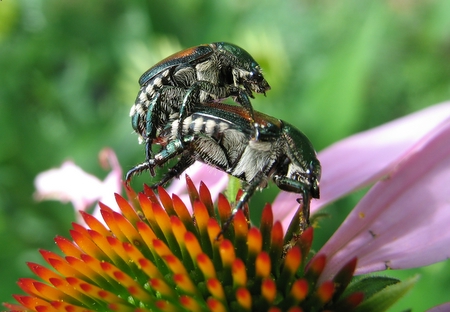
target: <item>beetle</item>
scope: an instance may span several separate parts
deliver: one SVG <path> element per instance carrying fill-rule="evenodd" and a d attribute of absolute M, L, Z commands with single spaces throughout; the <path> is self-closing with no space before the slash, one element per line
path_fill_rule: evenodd
<path fill-rule="evenodd" d="M 139 79 L 140 89 L 135 102 L 131 109 L 130 114 L 132 121 L 132 127 L 139 136 L 140 142 L 145 141 L 146 159 L 151 159 L 151 142 L 168 121 L 170 114 L 179 113 L 179 119 L 183 120 L 195 104 L 208 102 L 233 96 L 237 103 L 245 107 L 247 118 L 253 122 L 254 136 L 258 138 L 258 125 L 254 123 L 253 110 L 249 98 L 254 98 L 253 92 L 265 94 L 271 88 L 264 78 L 259 65 L 248 52 L 234 44 L 223 42 L 217 42 L 209 44 L 204 44 L 186 49 L 170 56 L 157 63 L 145 72 Z M 181 132 L 177 135 L 181 137 Z"/>
<path fill-rule="evenodd" d="M 254 193 L 257 188 L 265 188 L 270 177 L 281 190 L 302 194 L 303 212 L 308 225 L 309 219 L 309 206 L 311 198 L 320 198 L 319 183 L 321 172 L 321 167 L 315 151 L 309 139 L 301 132 L 293 126 L 286 122 L 255 111 L 255 120 L 260 126 L 259 140 L 254 140 L 251 122 L 246 117 L 245 111 L 242 107 L 216 103 L 208 103 L 201 106 L 196 107 L 194 112 L 185 118 L 181 127 L 182 136 L 181 143 L 177 135 L 180 127 L 178 116 L 175 114 L 155 142 L 162 146 L 162 150 L 151 159 L 136 166 L 127 173 L 126 180 L 128 184 L 133 175 L 165 164 L 171 159 L 180 156 L 178 163 L 168 171 L 162 179 L 151 187 L 163 185 L 179 175 L 197 160 L 214 167 L 242 180 L 245 184 L 243 194 L 237 204 L 235 209 L 241 209 Z"/>

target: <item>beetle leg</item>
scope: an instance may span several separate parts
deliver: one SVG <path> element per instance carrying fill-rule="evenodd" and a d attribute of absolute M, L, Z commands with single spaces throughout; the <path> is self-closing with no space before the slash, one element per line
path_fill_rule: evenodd
<path fill-rule="evenodd" d="M 234 218 L 236 213 L 240 210 L 243 209 L 244 205 L 247 203 L 258 187 L 263 179 L 263 174 L 258 174 L 253 180 L 247 187 L 237 203 L 235 209 L 234 207 L 233 212 L 229 218 L 225 221 L 219 234 L 217 235 L 216 240 L 218 240 L 223 233 L 227 230 Z"/>
<path fill-rule="evenodd" d="M 254 135 L 255 141 L 259 141 L 259 132 L 260 134 L 259 128 L 259 124 L 255 122 L 254 115 L 254 111 L 248 96 L 247 92 L 241 89 L 239 89 L 239 93 L 237 98 L 237 102 L 245 109 L 246 109 L 250 116 L 251 122 L 253 123 L 254 129 Z"/>
<path fill-rule="evenodd" d="M 302 194 L 302 202 L 303 206 L 302 211 L 303 216 L 305 219 L 306 225 L 309 226 L 310 224 L 309 220 L 310 212 L 310 206 L 311 198 L 309 190 L 305 184 L 298 181 L 281 176 L 274 176 L 273 179 L 275 183 L 280 189 L 288 191 Z M 296 201 L 300 203 L 299 199 Z"/>
<path fill-rule="evenodd" d="M 132 177 L 141 173 L 146 170 L 148 170 L 153 171 L 155 164 L 153 160 L 148 160 L 150 161 L 147 161 L 137 165 L 128 171 L 126 175 L 125 180 L 126 185 L 130 185 L 130 184 Z"/>
<path fill-rule="evenodd" d="M 156 135 L 156 130 L 155 126 L 157 122 L 154 111 L 156 107 L 157 109 L 160 104 L 160 92 L 157 92 L 152 100 L 149 104 L 147 111 L 145 131 L 145 147 L 146 163 L 152 158 L 152 142 Z M 150 167 L 149 170 L 152 176 L 155 176 L 154 167 Z"/>
<path fill-rule="evenodd" d="M 169 170 L 160 180 L 160 181 L 150 186 L 153 189 L 157 188 L 158 186 L 162 186 L 176 177 L 177 178 L 188 168 L 192 165 L 194 164 L 195 160 L 191 155 L 186 155 L 182 156 L 178 163 Z"/>
<path fill-rule="evenodd" d="M 168 143 L 166 147 L 157 154 L 156 154 L 154 158 L 137 165 L 127 172 L 125 180 L 127 185 L 129 185 L 132 178 L 134 176 L 141 173 L 146 170 L 153 170 L 155 166 L 161 166 L 174 157 L 180 154 L 184 151 L 182 142 L 176 139 Z M 189 136 L 184 139 L 188 141 L 192 140 L 192 137 Z"/>

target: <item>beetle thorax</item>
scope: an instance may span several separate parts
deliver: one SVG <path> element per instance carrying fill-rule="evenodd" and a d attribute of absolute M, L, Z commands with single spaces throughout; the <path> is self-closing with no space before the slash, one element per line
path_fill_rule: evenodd
<path fill-rule="evenodd" d="M 220 69 L 219 67 L 219 63 L 216 57 L 211 57 L 211 58 L 207 60 L 196 65 L 197 79 L 199 81 L 207 81 L 216 84 L 220 83 L 219 82 L 219 73 Z"/>

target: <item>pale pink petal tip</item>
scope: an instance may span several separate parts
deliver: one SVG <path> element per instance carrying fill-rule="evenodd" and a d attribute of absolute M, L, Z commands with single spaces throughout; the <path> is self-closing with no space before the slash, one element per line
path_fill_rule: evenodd
<path fill-rule="evenodd" d="M 76 211 L 81 210 L 85 210 L 99 200 L 112 207 L 116 207 L 113 193 L 120 193 L 121 189 L 122 170 L 115 154 L 111 149 L 105 149 L 100 152 L 100 160 L 103 165 L 108 164 L 112 169 L 104 181 L 86 172 L 71 161 L 67 161 L 62 164 L 60 168 L 55 168 L 41 173 L 36 177 L 34 182 L 36 190 L 34 196 L 36 200 L 57 200 L 63 202 L 72 202 Z"/>

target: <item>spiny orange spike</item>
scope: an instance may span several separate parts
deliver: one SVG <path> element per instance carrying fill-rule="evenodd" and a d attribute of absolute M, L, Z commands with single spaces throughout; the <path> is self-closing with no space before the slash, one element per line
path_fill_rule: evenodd
<path fill-rule="evenodd" d="M 41 297 L 40 293 L 37 291 L 34 285 L 34 283 L 35 283 L 39 282 L 35 280 L 30 278 L 20 278 L 17 283 L 20 288 L 28 294 L 32 296 L 34 296 Z"/>
<path fill-rule="evenodd" d="M 269 255 L 265 252 L 263 251 L 257 256 L 255 265 L 256 267 L 256 275 L 260 278 L 267 278 L 269 275 L 271 271 L 271 261 Z"/>
<path fill-rule="evenodd" d="M 193 214 L 195 217 L 197 227 L 201 237 L 206 236 L 207 232 L 207 226 L 209 218 L 209 215 L 207 210 L 204 204 L 197 200 L 193 204 Z"/>
<path fill-rule="evenodd" d="M 118 257 L 116 253 L 112 250 L 110 245 L 106 237 L 95 231 L 91 230 L 89 232 L 90 237 L 95 244 L 100 248 L 107 257 L 113 261 L 116 261 Z"/>
<path fill-rule="evenodd" d="M 83 219 L 89 227 L 90 229 L 94 230 L 104 236 L 108 236 L 112 233 L 97 219 L 93 216 L 83 211 L 79 211 Z"/>
<path fill-rule="evenodd" d="M 113 235 L 119 238 L 121 240 L 125 242 L 126 238 L 121 231 L 119 227 L 116 223 L 114 216 L 114 211 L 101 208 L 100 212 L 105 222 L 111 231 L 112 235 Z"/>
<path fill-rule="evenodd" d="M 51 270 L 50 270 L 46 268 L 41 265 L 35 263 L 29 262 L 28 261 L 27 265 L 33 273 L 42 279 L 43 281 L 48 282 L 49 282 L 50 278 L 58 278 L 62 277 Z"/>
<path fill-rule="evenodd" d="M 126 196 L 131 202 L 131 203 L 133 206 L 134 207 L 138 206 L 137 200 L 137 195 L 133 188 L 125 181 L 122 181 L 122 185 L 125 191 Z"/>
<path fill-rule="evenodd" d="M 298 241 L 297 240 L 297 244 L 301 249 L 301 250 L 303 257 L 303 262 L 309 253 L 312 244 L 314 231 L 313 227 L 309 227 L 302 233 Z"/>
<path fill-rule="evenodd" d="M 261 284 L 261 294 L 262 296 L 268 304 L 272 304 L 276 296 L 277 292 L 276 286 L 274 281 L 272 279 L 268 278 L 265 278 Z"/>
<path fill-rule="evenodd" d="M 234 238 L 234 244 L 236 252 L 236 256 L 242 259 L 247 259 L 248 255 L 248 226 L 249 226 L 248 221 L 245 216 L 242 209 L 236 212 L 234 216 L 232 229 L 233 228 L 235 233 Z"/>
<path fill-rule="evenodd" d="M 36 311 L 36 307 L 39 306 L 49 306 L 49 304 L 48 302 L 44 300 L 39 298 L 26 296 L 20 295 L 13 295 L 14 299 L 18 302 L 23 306 L 31 310 Z"/>
<path fill-rule="evenodd" d="M 106 205 L 101 202 L 98 203 L 98 204 L 100 208 L 100 210 L 103 210 L 107 212 L 112 213 L 114 210 L 110 208 L 110 207 Z"/>
<path fill-rule="evenodd" d="M 205 280 L 206 280 L 210 278 L 216 278 L 216 271 L 213 264 L 211 260 L 206 254 L 202 253 L 197 256 L 197 260 L 196 262 L 199 268 L 202 272 Z"/>
<path fill-rule="evenodd" d="M 3 302 L 3 306 L 8 309 L 8 311 L 19 312 L 23 312 L 30 311 L 27 308 L 21 305 L 16 304 L 4 303 Z M 51 312 L 55 311 L 53 310 L 51 310 Z M 44 312 L 46 312 L 45 310 Z"/>
<path fill-rule="evenodd" d="M 92 241 L 90 237 L 85 236 L 77 231 L 71 230 L 70 233 L 71 236 L 74 241 L 85 253 L 90 255 L 100 260 L 107 260 L 108 258 L 102 250 Z"/>
<path fill-rule="evenodd" d="M 151 278 L 149 281 L 149 284 L 152 289 L 158 292 L 164 297 L 171 297 L 175 296 L 175 293 L 172 287 L 169 286 L 164 280 L 164 279 L 155 278 Z"/>
<path fill-rule="evenodd" d="M 46 284 L 39 282 L 34 282 L 33 285 L 40 295 L 38 296 L 49 301 L 58 300 L 65 301 L 69 298 L 62 291 Z"/>
<path fill-rule="evenodd" d="M 122 213 L 125 217 L 131 224 L 135 226 L 138 221 L 140 221 L 140 219 L 138 215 L 134 209 L 129 203 L 128 201 L 121 196 L 119 194 L 115 193 L 115 198 L 118 205 Z"/>
<path fill-rule="evenodd" d="M 61 311 L 66 312 L 71 310 L 66 310 L 65 307 L 63 309 L 62 307 L 57 309 L 54 307 L 53 302 L 49 302 L 44 306 L 36 306 L 36 311 L 39 312 L 54 312 Z M 67 304 L 64 306 L 72 306 L 68 304 Z"/>
<path fill-rule="evenodd" d="M 226 198 L 222 193 L 219 193 L 218 198 L 218 213 L 220 217 L 220 220 L 222 225 L 226 222 L 228 221 L 231 216 L 232 212 L 231 207 L 229 202 Z"/>
<path fill-rule="evenodd" d="M 56 259 L 62 261 L 64 261 L 64 258 L 58 255 L 57 254 L 50 251 L 45 251 L 47 250 L 40 249 L 39 251 L 47 263 L 49 263 L 49 259 Z"/>
<path fill-rule="evenodd" d="M 153 213 L 153 209 L 152 207 L 154 203 L 144 194 L 143 193 L 139 193 L 138 195 L 139 199 L 139 202 L 143 213 L 146 219 L 150 222 L 155 222 L 155 218 Z"/>
<path fill-rule="evenodd" d="M 300 248 L 297 246 L 295 246 L 289 250 L 286 254 L 284 261 L 283 271 L 285 271 L 289 272 L 289 275 L 294 275 L 298 269 L 300 267 L 302 258 Z"/>
<path fill-rule="evenodd" d="M 248 236 L 247 235 L 248 241 L 248 248 L 249 254 L 254 255 L 254 257 L 262 251 L 262 237 L 261 233 L 258 228 L 254 227 L 253 227 L 249 229 Z"/>
<path fill-rule="evenodd" d="M 233 286 L 234 288 L 241 287 L 245 287 L 247 283 L 247 276 L 246 267 L 244 263 L 241 259 L 237 258 L 233 261 L 232 268 Z"/>
<path fill-rule="evenodd" d="M 143 195 L 144 195 L 153 203 L 159 203 L 159 200 L 154 191 L 148 185 L 144 184 L 143 193 L 144 191 Z"/>
<path fill-rule="evenodd" d="M 231 268 L 231 267 L 233 263 L 236 258 L 234 247 L 230 240 L 225 239 L 221 241 L 219 248 L 219 250 L 222 262 L 223 267 L 226 267 Z"/>
<path fill-rule="evenodd" d="M 355 257 L 352 259 L 343 266 L 338 272 L 333 279 L 333 281 L 336 287 L 334 295 L 334 298 L 339 298 L 340 296 L 345 290 L 351 281 L 353 277 L 354 272 L 356 268 L 357 262 L 357 258 Z"/>
<path fill-rule="evenodd" d="M 52 306 L 49 303 L 45 306 L 36 306 L 36 311 L 39 312 L 55 312 L 59 311 L 57 310 Z M 63 309 L 65 310 L 58 310 L 61 311 L 65 312 L 69 311 L 72 312 L 69 310 Z M 85 310 L 81 312 L 86 312 L 86 310 Z M 68 306 L 70 306 L 69 304 Z"/>
<path fill-rule="evenodd" d="M 235 233 L 236 239 L 242 239 L 246 240 L 248 234 L 249 226 L 248 221 L 245 216 L 243 211 L 242 210 L 238 210 L 235 215 L 233 220 Z"/>
<path fill-rule="evenodd" d="M 315 293 L 321 302 L 324 304 L 330 301 L 332 298 L 334 291 L 334 283 L 331 281 L 326 281 L 323 283 L 317 288 Z"/>
<path fill-rule="evenodd" d="M 217 238 L 221 231 L 220 225 L 219 224 L 216 219 L 212 218 L 211 217 L 208 221 L 207 228 L 208 235 L 212 245 L 213 244 L 215 243 Z M 223 236 L 220 236 L 218 240 L 219 241 L 221 240 Z"/>
<path fill-rule="evenodd" d="M 86 236 L 89 236 L 86 228 L 83 226 L 74 222 L 72 222 L 72 224 L 73 230 L 74 230 Z"/>
<path fill-rule="evenodd" d="M 173 255 L 164 255 L 166 256 L 162 256 L 162 257 L 166 264 L 169 269 L 175 274 L 188 274 L 188 273 L 184 265 L 178 258 Z"/>
<path fill-rule="evenodd" d="M 201 180 L 199 188 L 199 194 L 200 200 L 205 206 L 207 210 L 210 217 L 215 217 L 214 206 L 212 201 L 211 194 L 207 186 Z"/>
<path fill-rule="evenodd" d="M 211 297 L 207 299 L 207 304 L 209 311 L 214 312 L 225 312 L 229 310 L 223 305 L 223 303 L 218 300 L 214 298 Z"/>
<path fill-rule="evenodd" d="M 215 278 L 211 278 L 207 280 L 206 285 L 207 288 L 211 295 L 215 298 L 224 302 L 226 302 L 226 298 L 224 290 L 220 281 Z"/>
<path fill-rule="evenodd" d="M 187 208 L 185 204 L 176 194 L 172 194 L 172 199 L 174 207 L 175 212 L 179 219 L 183 222 L 187 229 L 191 230 L 191 232 L 194 228 L 194 226 L 191 214 Z"/>
<path fill-rule="evenodd" d="M 184 236 L 185 245 L 194 264 L 196 261 L 196 259 L 198 255 L 202 253 L 202 248 L 199 243 L 196 236 L 192 233 L 190 232 L 186 232 Z"/>
<path fill-rule="evenodd" d="M 262 235 L 263 243 L 263 250 L 268 251 L 270 247 L 271 241 L 271 234 L 273 226 L 273 212 L 270 204 L 266 204 L 262 211 L 260 229 Z"/>
<path fill-rule="evenodd" d="M 137 223 L 137 228 L 139 233 L 143 240 L 145 245 L 149 248 L 150 248 L 150 250 L 153 245 L 153 240 L 157 239 L 157 237 L 153 231 L 147 223 L 141 221 Z"/>
<path fill-rule="evenodd" d="M 153 211 L 155 219 L 164 236 L 168 241 L 173 235 L 172 230 L 170 222 L 170 218 L 165 209 L 163 209 L 160 205 L 154 204 L 153 205 Z"/>
<path fill-rule="evenodd" d="M 119 260 L 116 258 L 119 258 L 126 262 L 128 262 L 130 259 L 128 253 L 124 250 L 123 245 L 124 244 L 117 239 L 118 238 L 112 237 L 107 237 L 107 241 L 110 247 L 114 252 L 117 256 L 118 257 L 111 259 L 114 261 L 112 262 Z"/>
<path fill-rule="evenodd" d="M 190 177 L 186 174 L 185 177 L 186 181 L 186 185 L 189 196 L 191 203 L 192 207 L 193 206 L 195 201 L 199 200 L 199 195 L 195 186 L 193 182 Z"/>
<path fill-rule="evenodd" d="M 179 310 L 180 309 L 170 302 L 169 301 L 160 299 L 160 300 L 155 301 L 155 304 L 157 311 L 172 312 L 178 312 Z M 139 312 L 145 312 L 143 311 L 136 311 Z"/>
<path fill-rule="evenodd" d="M 355 308 L 360 304 L 361 304 L 364 299 L 364 293 L 362 292 L 356 292 L 349 295 L 338 303 L 338 304 L 342 311 L 350 310 Z"/>
<path fill-rule="evenodd" d="M 85 295 L 98 300 L 109 303 L 113 303 L 115 302 L 124 304 L 127 302 L 115 294 L 99 287 L 98 286 L 87 283 L 84 281 L 73 277 L 69 277 L 65 280 L 73 287 L 81 292 Z"/>
<path fill-rule="evenodd" d="M 248 289 L 244 287 L 241 287 L 237 289 L 235 293 L 237 303 L 244 309 L 242 310 L 246 310 L 250 311 L 252 306 L 252 296 Z"/>
<path fill-rule="evenodd" d="M 279 268 L 282 261 L 283 248 L 285 247 L 283 246 L 284 240 L 284 234 L 281 222 L 277 221 L 273 224 L 271 242 L 270 253 L 270 257 L 272 262 L 273 274 L 278 274 L 278 268 Z"/>
<path fill-rule="evenodd" d="M 194 284 L 188 274 L 173 274 L 173 279 L 176 285 L 179 290 L 187 294 L 194 296 L 200 296 L 198 287 Z"/>
<path fill-rule="evenodd" d="M 319 254 L 314 257 L 307 265 L 307 266 L 305 270 L 305 278 L 306 276 L 308 280 L 317 280 L 317 279 L 323 271 L 324 268 L 326 263 L 326 255 L 322 254 Z"/>
<path fill-rule="evenodd" d="M 300 302 L 301 302 L 305 299 L 308 294 L 309 285 L 306 279 L 300 279 L 295 281 L 292 285 L 289 295 L 293 300 L 295 305 L 296 304 Z"/>
<path fill-rule="evenodd" d="M 272 231 L 272 237 L 271 244 L 271 248 L 278 248 L 281 250 L 283 246 L 283 230 L 281 222 L 277 221 L 276 221 L 273 226 Z"/>
<path fill-rule="evenodd" d="M 85 275 L 81 273 L 64 260 L 54 259 L 49 259 L 49 264 L 58 272 L 63 276 L 69 276 L 84 277 Z"/>
<path fill-rule="evenodd" d="M 185 247 L 184 236 L 186 232 L 187 231 L 185 226 L 181 220 L 176 216 L 172 216 L 171 218 L 170 216 L 170 222 L 173 233 L 177 242 L 181 249 L 184 245 Z"/>
<path fill-rule="evenodd" d="M 152 296 L 144 289 L 143 289 L 139 283 L 134 280 L 134 279 L 111 264 L 103 261 L 100 265 L 103 271 L 118 282 L 123 286 L 127 288 L 128 292 L 135 298 L 139 300 L 150 304 L 153 300 Z"/>
<path fill-rule="evenodd" d="M 123 304 L 116 303 L 112 303 L 108 305 L 108 309 L 112 311 L 127 312 L 136 312 L 136 308 L 134 306 L 130 306 Z"/>
<path fill-rule="evenodd" d="M 62 269 L 61 272 L 64 276 L 73 276 L 78 277 L 84 279 L 88 278 L 89 279 L 96 282 L 98 284 L 105 280 L 104 279 L 99 273 L 99 271 L 96 271 L 80 259 L 73 257 L 68 256 L 67 258 L 66 256 L 67 263 L 69 263 L 69 267 L 77 271 L 75 274 L 63 274 L 67 269 L 65 265 L 64 267 L 64 272 Z M 55 266 L 55 269 L 59 270 Z M 61 261 L 60 261 L 62 263 L 66 263 Z"/>
<path fill-rule="evenodd" d="M 122 215 L 116 212 L 113 213 L 116 223 L 125 237 L 125 239 L 116 234 L 117 238 L 123 242 L 128 240 L 129 242 L 133 243 L 137 242 L 142 243 L 142 239 L 135 227 Z"/>
<path fill-rule="evenodd" d="M 57 310 L 57 311 L 66 312 L 88 312 L 89 310 L 83 307 L 78 306 L 64 302 L 52 302 L 51 304 L 53 308 Z"/>
<path fill-rule="evenodd" d="M 158 239 L 154 239 L 152 242 L 152 245 L 156 253 L 161 257 L 165 256 L 166 255 L 172 255 L 172 252 L 162 240 Z"/>
<path fill-rule="evenodd" d="M 162 276 L 159 269 L 152 262 L 145 258 L 139 250 L 133 245 L 127 242 L 123 243 L 123 248 L 128 255 L 140 268 L 149 278 L 161 278 Z"/>
<path fill-rule="evenodd" d="M 292 307 L 288 309 L 287 312 L 303 312 L 304 310 L 302 308 L 298 307 Z"/>
<path fill-rule="evenodd" d="M 182 306 L 186 308 L 186 310 L 193 311 L 202 311 L 202 307 L 198 302 L 197 300 L 191 297 L 185 295 L 181 295 L 183 296 L 180 296 L 179 300 Z"/>
<path fill-rule="evenodd" d="M 88 267 L 96 273 L 97 273 L 102 277 L 108 280 L 109 281 L 111 280 L 110 276 L 103 270 L 101 266 L 101 262 L 97 259 L 88 255 L 83 255 L 82 254 L 81 259 L 86 265 Z"/>
<path fill-rule="evenodd" d="M 72 242 L 65 238 L 60 236 L 55 237 L 55 241 L 59 248 L 65 255 L 79 258 L 83 253 L 79 248 L 72 243 Z"/>
<path fill-rule="evenodd" d="M 160 201 L 165 211 L 169 216 L 174 215 L 175 215 L 172 199 L 165 189 L 163 187 L 159 186 L 158 187 L 158 193 Z"/>
<path fill-rule="evenodd" d="M 79 301 L 80 302 L 85 302 L 86 297 L 83 295 L 68 283 L 65 279 L 59 278 L 52 278 L 50 281 L 54 287 L 61 291 L 63 293 Z"/>

